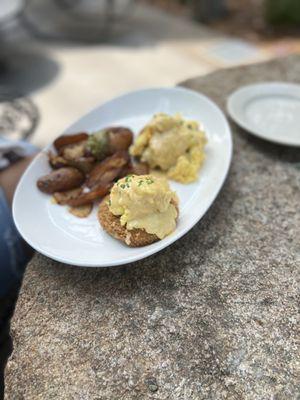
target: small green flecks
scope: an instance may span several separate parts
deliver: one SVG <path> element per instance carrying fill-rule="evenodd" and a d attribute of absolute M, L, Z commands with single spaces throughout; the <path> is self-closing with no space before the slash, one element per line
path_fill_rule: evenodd
<path fill-rule="evenodd" d="M 141 186 L 143 182 L 143 180 L 139 180 L 138 185 L 139 186 Z"/>
<path fill-rule="evenodd" d="M 120 187 L 123 189 L 125 189 L 126 185 L 125 184 L 121 184 Z"/>
<path fill-rule="evenodd" d="M 108 202 L 108 205 L 111 206 L 111 200 L 109 198 Z"/>
<path fill-rule="evenodd" d="M 132 178 L 132 174 L 129 175 L 128 174 L 125 178 L 126 183 L 127 182 L 131 182 Z"/>

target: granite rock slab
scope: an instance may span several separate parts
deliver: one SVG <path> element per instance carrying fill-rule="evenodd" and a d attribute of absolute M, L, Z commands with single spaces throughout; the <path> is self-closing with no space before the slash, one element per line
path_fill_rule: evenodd
<path fill-rule="evenodd" d="M 186 399 L 287 400 L 299 399 L 299 277 L 300 253 L 300 150 L 268 143 L 249 135 L 231 122 L 234 145 L 233 161 L 228 178 L 219 196 L 205 217 L 184 237 L 155 256 L 126 266 L 101 269 L 79 268 L 60 264 L 37 253 L 28 267 L 12 321 L 11 333 L 13 338 L 14 350 L 6 369 L 6 400 L 73 399 L 77 400 L 136 399 L 182 400 Z M 224 109 L 227 96 L 241 85 L 268 80 L 300 82 L 300 55 L 265 63 L 219 71 L 203 77 L 188 80 L 181 85 L 205 93 Z"/>

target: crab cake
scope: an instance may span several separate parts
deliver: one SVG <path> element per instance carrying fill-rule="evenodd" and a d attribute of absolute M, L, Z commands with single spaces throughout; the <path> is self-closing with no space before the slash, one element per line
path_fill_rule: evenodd
<path fill-rule="evenodd" d="M 104 199 L 99 206 L 98 217 L 99 221 L 102 226 L 110 235 L 132 247 L 144 246 L 162 239 L 172 233 L 176 228 L 176 224 L 178 217 L 178 199 L 175 193 L 170 188 L 166 179 L 152 176 L 152 175 L 130 175 L 119 180 L 113 187 L 109 196 Z"/>

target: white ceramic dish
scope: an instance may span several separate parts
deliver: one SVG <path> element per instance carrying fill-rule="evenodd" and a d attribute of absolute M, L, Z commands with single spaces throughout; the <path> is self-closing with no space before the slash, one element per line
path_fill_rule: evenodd
<path fill-rule="evenodd" d="M 166 238 L 151 245 L 139 248 L 130 248 L 106 234 L 98 224 L 96 215 L 97 207 L 94 207 L 93 213 L 86 219 L 79 219 L 69 213 L 66 207 L 52 204 L 50 196 L 42 193 L 36 188 L 36 181 L 40 176 L 49 172 L 50 168 L 48 164 L 46 152 L 49 147 L 35 158 L 23 176 L 17 188 L 13 203 L 13 214 L 15 223 L 20 233 L 29 244 L 38 251 L 49 257 L 62 262 L 79 266 L 99 267 L 119 265 L 135 261 L 151 255 L 161 250 L 181 237 L 195 225 L 210 207 L 222 186 L 229 168 L 232 154 L 232 140 L 229 125 L 224 115 L 216 105 L 206 97 L 190 90 L 179 88 L 153 88 L 134 92 L 126 94 L 98 107 L 74 123 L 65 133 L 74 133 L 82 130 L 92 132 L 102 127 L 114 125 L 121 125 L 130 127 L 137 134 L 156 112 L 164 112 L 172 114 L 180 111 L 184 117 L 201 121 L 207 133 L 208 143 L 206 148 L 207 158 L 197 182 L 188 185 L 184 185 L 174 182 L 170 182 L 171 186 L 178 194 L 180 201 L 180 215 L 176 231 Z"/>
<path fill-rule="evenodd" d="M 249 132 L 259 137 L 272 142 L 293 146 L 300 146 L 300 85 L 280 82 L 270 82 L 245 86 L 232 93 L 229 97 L 227 103 L 227 109 L 230 116 L 236 123 Z"/>

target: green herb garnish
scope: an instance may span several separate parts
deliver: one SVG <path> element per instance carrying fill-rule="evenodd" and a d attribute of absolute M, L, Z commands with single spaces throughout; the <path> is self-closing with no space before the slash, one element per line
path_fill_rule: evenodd
<path fill-rule="evenodd" d="M 105 158 L 108 152 L 108 131 L 106 130 L 101 130 L 99 131 L 94 133 L 90 135 L 87 141 L 87 150 L 90 151 L 95 158 L 100 161 Z"/>
<path fill-rule="evenodd" d="M 147 184 L 151 184 L 154 183 L 154 180 L 150 178 L 146 178 L 146 182 Z"/>
<path fill-rule="evenodd" d="M 132 174 L 129 175 L 128 174 L 125 178 L 126 183 L 127 182 L 131 182 L 132 180 Z"/>

